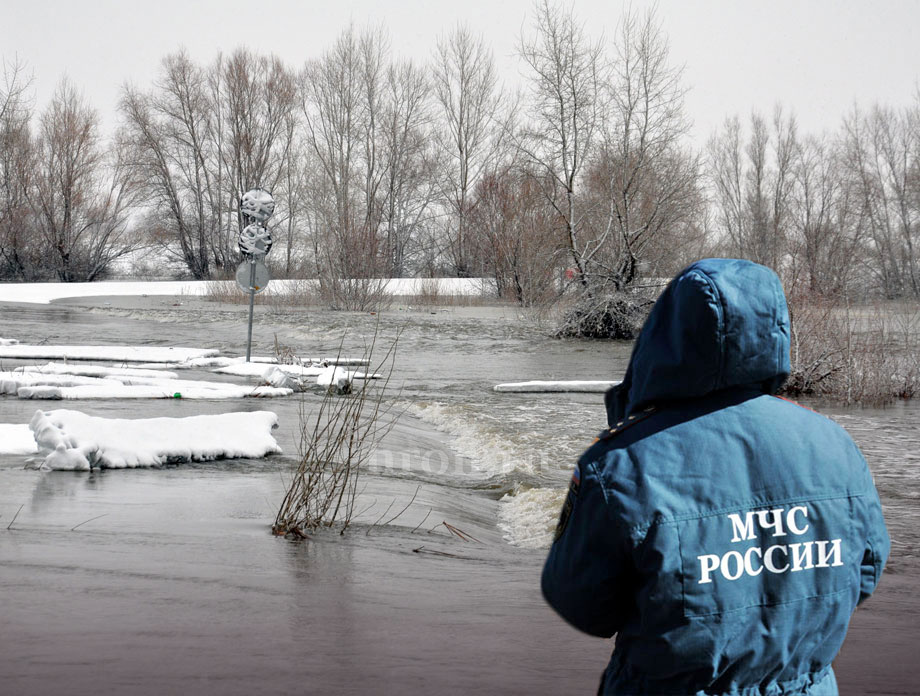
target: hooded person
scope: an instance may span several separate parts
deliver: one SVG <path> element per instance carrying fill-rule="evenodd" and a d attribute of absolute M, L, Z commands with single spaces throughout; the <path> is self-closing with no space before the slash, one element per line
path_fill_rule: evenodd
<path fill-rule="evenodd" d="M 744 260 L 708 259 L 692 264 L 671 281 L 654 306 L 636 342 L 623 382 L 605 396 L 609 426 L 578 461 L 542 576 L 543 595 L 564 619 L 592 636 L 616 637 L 615 649 L 601 680 L 600 694 L 730 694 L 737 696 L 793 694 L 838 694 L 831 663 L 842 645 L 853 610 L 876 588 L 890 549 L 878 495 L 863 455 L 843 429 L 817 413 L 773 395 L 789 374 L 789 317 L 780 282 L 772 270 Z"/>

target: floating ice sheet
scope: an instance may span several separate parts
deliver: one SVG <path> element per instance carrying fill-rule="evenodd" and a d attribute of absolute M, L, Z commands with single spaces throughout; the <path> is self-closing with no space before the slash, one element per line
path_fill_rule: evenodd
<path fill-rule="evenodd" d="M 29 426 L 43 458 L 42 468 L 48 470 L 89 470 L 93 468 L 126 468 L 158 466 L 169 463 L 212 460 L 226 458 L 258 458 L 282 451 L 270 431 L 277 426 L 277 415 L 267 411 L 194 416 L 184 418 L 110 419 L 87 415 L 78 411 L 62 409 L 36 412 Z"/>
<path fill-rule="evenodd" d="M 0 358 L 40 359 L 57 360 L 98 360 L 116 362 L 155 363 L 170 363 L 186 361 L 195 358 L 215 356 L 219 351 L 215 349 L 202 349 L 182 347 L 130 346 L 66 346 L 15 344 L 0 347 Z"/>
<path fill-rule="evenodd" d="M 177 379 L 177 373 L 158 369 L 118 367 L 91 365 L 78 365 L 63 363 L 48 363 L 40 366 L 22 366 L 15 368 L 12 372 L 22 372 L 37 373 L 45 375 L 52 374 L 60 374 L 97 377 L 150 377 L 162 379 Z"/>
<path fill-rule="evenodd" d="M 247 386 L 230 384 L 203 382 L 187 382 L 164 380 L 164 384 L 122 384 L 114 381 L 109 385 L 56 386 L 38 385 L 20 387 L 16 393 L 20 399 L 80 400 L 85 399 L 147 399 L 170 398 L 195 399 L 226 399 L 280 397 L 293 394 L 293 389 L 267 386 Z"/>
<path fill-rule="evenodd" d="M 521 393 L 560 392 L 603 393 L 612 387 L 618 385 L 620 381 L 601 380 L 597 381 L 533 381 L 499 384 L 494 386 L 494 392 L 517 392 Z"/>

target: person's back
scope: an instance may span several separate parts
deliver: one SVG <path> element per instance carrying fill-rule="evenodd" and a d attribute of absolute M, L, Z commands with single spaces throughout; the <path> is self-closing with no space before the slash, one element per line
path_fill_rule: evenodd
<path fill-rule="evenodd" d="M 830 665 L 843 641 L 851 612 L 876 587 L 889 545 L 875 488 L 860 452 L 841 428 L 818 414 L 770 395 L 788 374 L 788 319 L 778 280 L 768 269 L 740 260 L 707 260 L 690 267 L 669 285 L 640 334 L 623 386 L 608 395 L 609 430 L 581 458 L 543 575 L 543 593 L 562 616 L 581 629 L 598 636 L 617 634 L 616 648 L 601 685 L 606 693 L 683 694 L 835 694 L 836 686 Z"/>

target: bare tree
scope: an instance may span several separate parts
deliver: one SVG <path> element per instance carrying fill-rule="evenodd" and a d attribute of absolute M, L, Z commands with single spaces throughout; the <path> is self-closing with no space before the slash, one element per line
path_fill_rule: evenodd
<path fill-rule="evenodd" d="M 565 255 L 565 240 L 555 212 L 544 204 L 543 189 L 534 173 L 516 170 L 513 164 L 481 177 L 474 192 L 475 199 L 470 216 L 471 228 L 477 230 L 477 240 L 482 249 L 481 255 L 489 260 L 498 296 L 512 299 L 524 306 L 541 305 L 558 294 L 560 257 Z"/>
<path fill-rule="evenodd" d="M 614 45 L 616 51 L 607 88 L 610 94 L 610 107 L 603 134 L 603 149 L 592 171 L 595 194 L 601 193 L 597 205 L 604 213 L 594 239 L 584 245 L 581 257 L 586 267 L 591 267 L 617 290 L 623 290 L 636 280 L 640 263 L 650 249 L 662 250 L 667 246 L 681 246 L 684 237 L 699 237 L 699 229 L 694 223 L 701 216 L 700 169 L 697 156 L 683 146 L 689 125 L 684 113 L 684 89 L 681 70 L 670 65 L 668 42 L 652 9 L 639 16 L 630 9 L 621 21 Z M 668 244 L 660 244 L 662 236 L 668 236 Z"/>
<path fill-rule="evenodd" d="M 473 187 L 492 162 L 501 139 L 501 130 L 494 122 L 499 106 L 500 96 L 492 53 L 481 37 L 476 37 L 468 27 L 459 24 L 453 31 L 439 39 L 433 63 L 433 80 L 440 125 L 436 132 L 438 144 L 444 157 L 443 197 L 448 211 L 447 221 L 446 250 L 456 274 L 462 277 L 471 274 L 471 251 L 468 224 Z"/>
<path fill-rule="evenodd" d="M 39 255 L 38 244 L 32 229 L 33 222 L 29 200 L 29 194 L 35 169 L 34 150 L 30 127 L 32 114 L 28 96 L 31 79 L 26 76 L 24 63 L 17 61 L 2 63 L 3 79 L 0 89 L 0 278 L 6 278 L 27 280 L 34 278 Z"/>
<path fill-rule="evenodd" d="M 219 173 L 215 174 L 212 164 L 219 159 L 211 127 L 213 109 L 206 72 L 192 63 L 187 54 L 181 52 L 164 58 L 160 76 L 151 92 L 146 94 L 129 87 L 125 88 L 122 101 L 122 112 L 125 118 L 127 135 L 134 148 L 130 162 L 136 178 L 142 185 L 151 214 L 163 230 L 164 250 L 180 259 L 195 279 L 209 278 L 212 270 L 212 240 L 220 236 L 222 205 Z"/>
<path fill-rule="evenodd" d="M 735 117 L 727 120 L 721 133 L 714 135 L 708 143 L 709 169 L 715 202 L 723 232 L 727 238 L 729 253 L 764 264 L 781 272 L 783 260 L 788 251 L 786 238 L 791 224 L 789 217 L 794 180 L 793 166 L 798 144 L 795 116 L 785 116 L 781 107 L 776 106 L 771 129 L 764 118 L 756 112 L 752 114 L 750 135 L 745 143 L 741 122 Z"/>
<path fill-rule="evenodd" d="M 416 261 L 418 232 L 430 222 L 438 189 L 437 155 L 432 144 L 431 131 L 430 84 L 423 71 L 409 61 L 388 66 L 386 77 L 386 92 L 381 131 L 381 154 L 384 176 L 380 189 L 382 226 L 385 234 L 384 247 L 387 274 L 396 277 L 406 274 Z"/>
<path fill-rule="evenodd" d="M 220 148 L 225 169 L 228 174 L 227 188 L 223 195 L 234 211 L 232 229 L 240 229 L 245 224 L 236 204 L 247 190 L 259 187 L 275 192 L 280 201 L 288 199 L 289 195 L 282 195 L 282 188 L 291 172 L 287 168 L 288 160 L 294 157 L 293 149 L 296 131 L 293 121 L 297 100 L 295 75 L 275 56 L 258 56 L 245 49 L 237 49 L 225 63 L 216 65 L 211 72 L 222 72 L 222 79 L 215 75 L 211 82 L 222 84 L 217 112 L 212 118 L 221 118 L 227 132 L 224 146 Z M 220 267 L 228 267 L 239 259 L 233 235 L 223 235 L 221 245 L 211 248 L 216 262 Z M 212 126 L 211 134 L 221 132 Z"/>
<path fill-rule="evenodd" d="M 920 298 L 920 261 L 917 257 L 920 240 L 920 209 L 917 191 L 917 172 L 920 165 L 920 99 L 912 108 L 901 112 L 877 106 L 865 115 L 857 109 L 844 120 L 844 156 L 847 170 L 855 186 L 859 218 L 871 245 L 869 249 L 874 261 L 872 268 L 881 292 L 889 298 L 907 294 Z"/>
<path fill-rule="evenodd" d="M 381 188 L 386 170 L 381 155 L 385 101 L 386 38 L 379 30 L 367 30 L 360 35 L 350 26 L 321 58 L 308 62 L 301 77 L 301 102 L 307 141 L 319 166 L 310 184 L 321 223 L 321 236 L 313 241 L 321 291 L 332 306 L 351 309 L 363 309 L 379 303 L 383 298 L 380 276 L 386 262 L 380 228 L 382 212 Z"/>
<path fill-rule="evenodd" d="M 793 291 L 801 290 L 813 295 L 837 295 L 845 292 L 858 262 L 861 239 L 858 226 L 853 223 L 853 208 L 850 190 L 845 180 L 836 146 L 825 137 L 807 136 L 800 141 L 796 150 L 792 171 L 794 183 L 789 214 L 794 237 L 791 241 L 792 262 L 791 275 L 786 286 Z"/>
<path fill-rule="evenodd" d="M 41 117 L 38 144 L 38 163 L 33 192 L 33 206 L 38 230 L 43 239 L 50 266 L 61 281 L 92 281 L 105 272 L 113 261 L 133 250 L 137 244 L 128 234 L 129 214 L 134 203 L 134 183 L 119 160 L 106 172 L 105 155 L 98 132 L 98 115 L 66 79 L 60 83 L 49 106 Z"/>
<path fill-rule="evenodd" d="M 528 168 L 539 173 L 546 200 L 558 216 L 565 231 L 567 249 L 575 268 L 576 280 L 586 292 L 592 289 L 591 269 L 586 254 L 590 253 L 586 216 L 578 199 L 583 171 L 596 147 L 605 106 L 602 85 L 606 77 L 601 43 L 589 38 L 571 11 L 558 8 L 544 0 L 535 6 L 534 35 L 520 38 L 518 53 L 530 70 L 530 122 L 518 144 L 528 163 Z"/>

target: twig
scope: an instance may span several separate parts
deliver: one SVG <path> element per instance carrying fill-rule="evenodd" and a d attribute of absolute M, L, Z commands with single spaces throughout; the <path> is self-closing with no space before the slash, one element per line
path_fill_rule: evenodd
<path fill-rule="evenodd" d="M 384 526 L 389 525 L 405 512 L 411 506 L 415 499 L 420 489 L 420 485 L 418 485 L 416 490 L 408 504 L 395 516 L 386 522 L 385 521 Z"/>
<path fill-rule="evenodd" d="M 433 508 L 430 508 L 428 512 L 422 520 L 410 533 L 413 533 L 419 529 L 424 523 L 428 518 L 433 510 Z"/>
<path fill-rule="evenodd" d="M 413 553 L 422 553 L 453 558 L 462 558 L 461 556 L 454 554 L 446 552 L 435 550 L 429 550 L 424 548 L 426 547 L 422 546 L 412 550 Z"/>
<path fill-rule="evenodd" d="M 395 497 L 390 504 L 378 520 L 370 526 L 366 532 L 366 536 L 368 536 L 370 531 L 386 516 L 392 507 L 395 502 Z"/>
<path fill-rule="evenodd" d="M 6 529 L 10 530 L 13 524 L 24 506 L 24 504 L 20 506 L 20 507 L 9 524 Z"/>
<path fill-rule="evenodd" d="M 109 513 L 102 514 L 87 520 L 73 527 L 70 531 L 75 531 L 79 527 L 84 525 L 92 521 L 105 517 Z"/>
<path fill-rule="evenodd" d="M 359 517 L 372 508 L 376 505 L 377 499 L 376 497 L 371 504 L 370 504 L 359 512 L 353 517 Z"/>
<path fill-rule="evenodd" d="M 475 541 L 478 543 L 482 543 L 481 541 L 444 521 L 442 523 L 449 531 L 465 541 L 469 541 L 470 540 Z"/>

